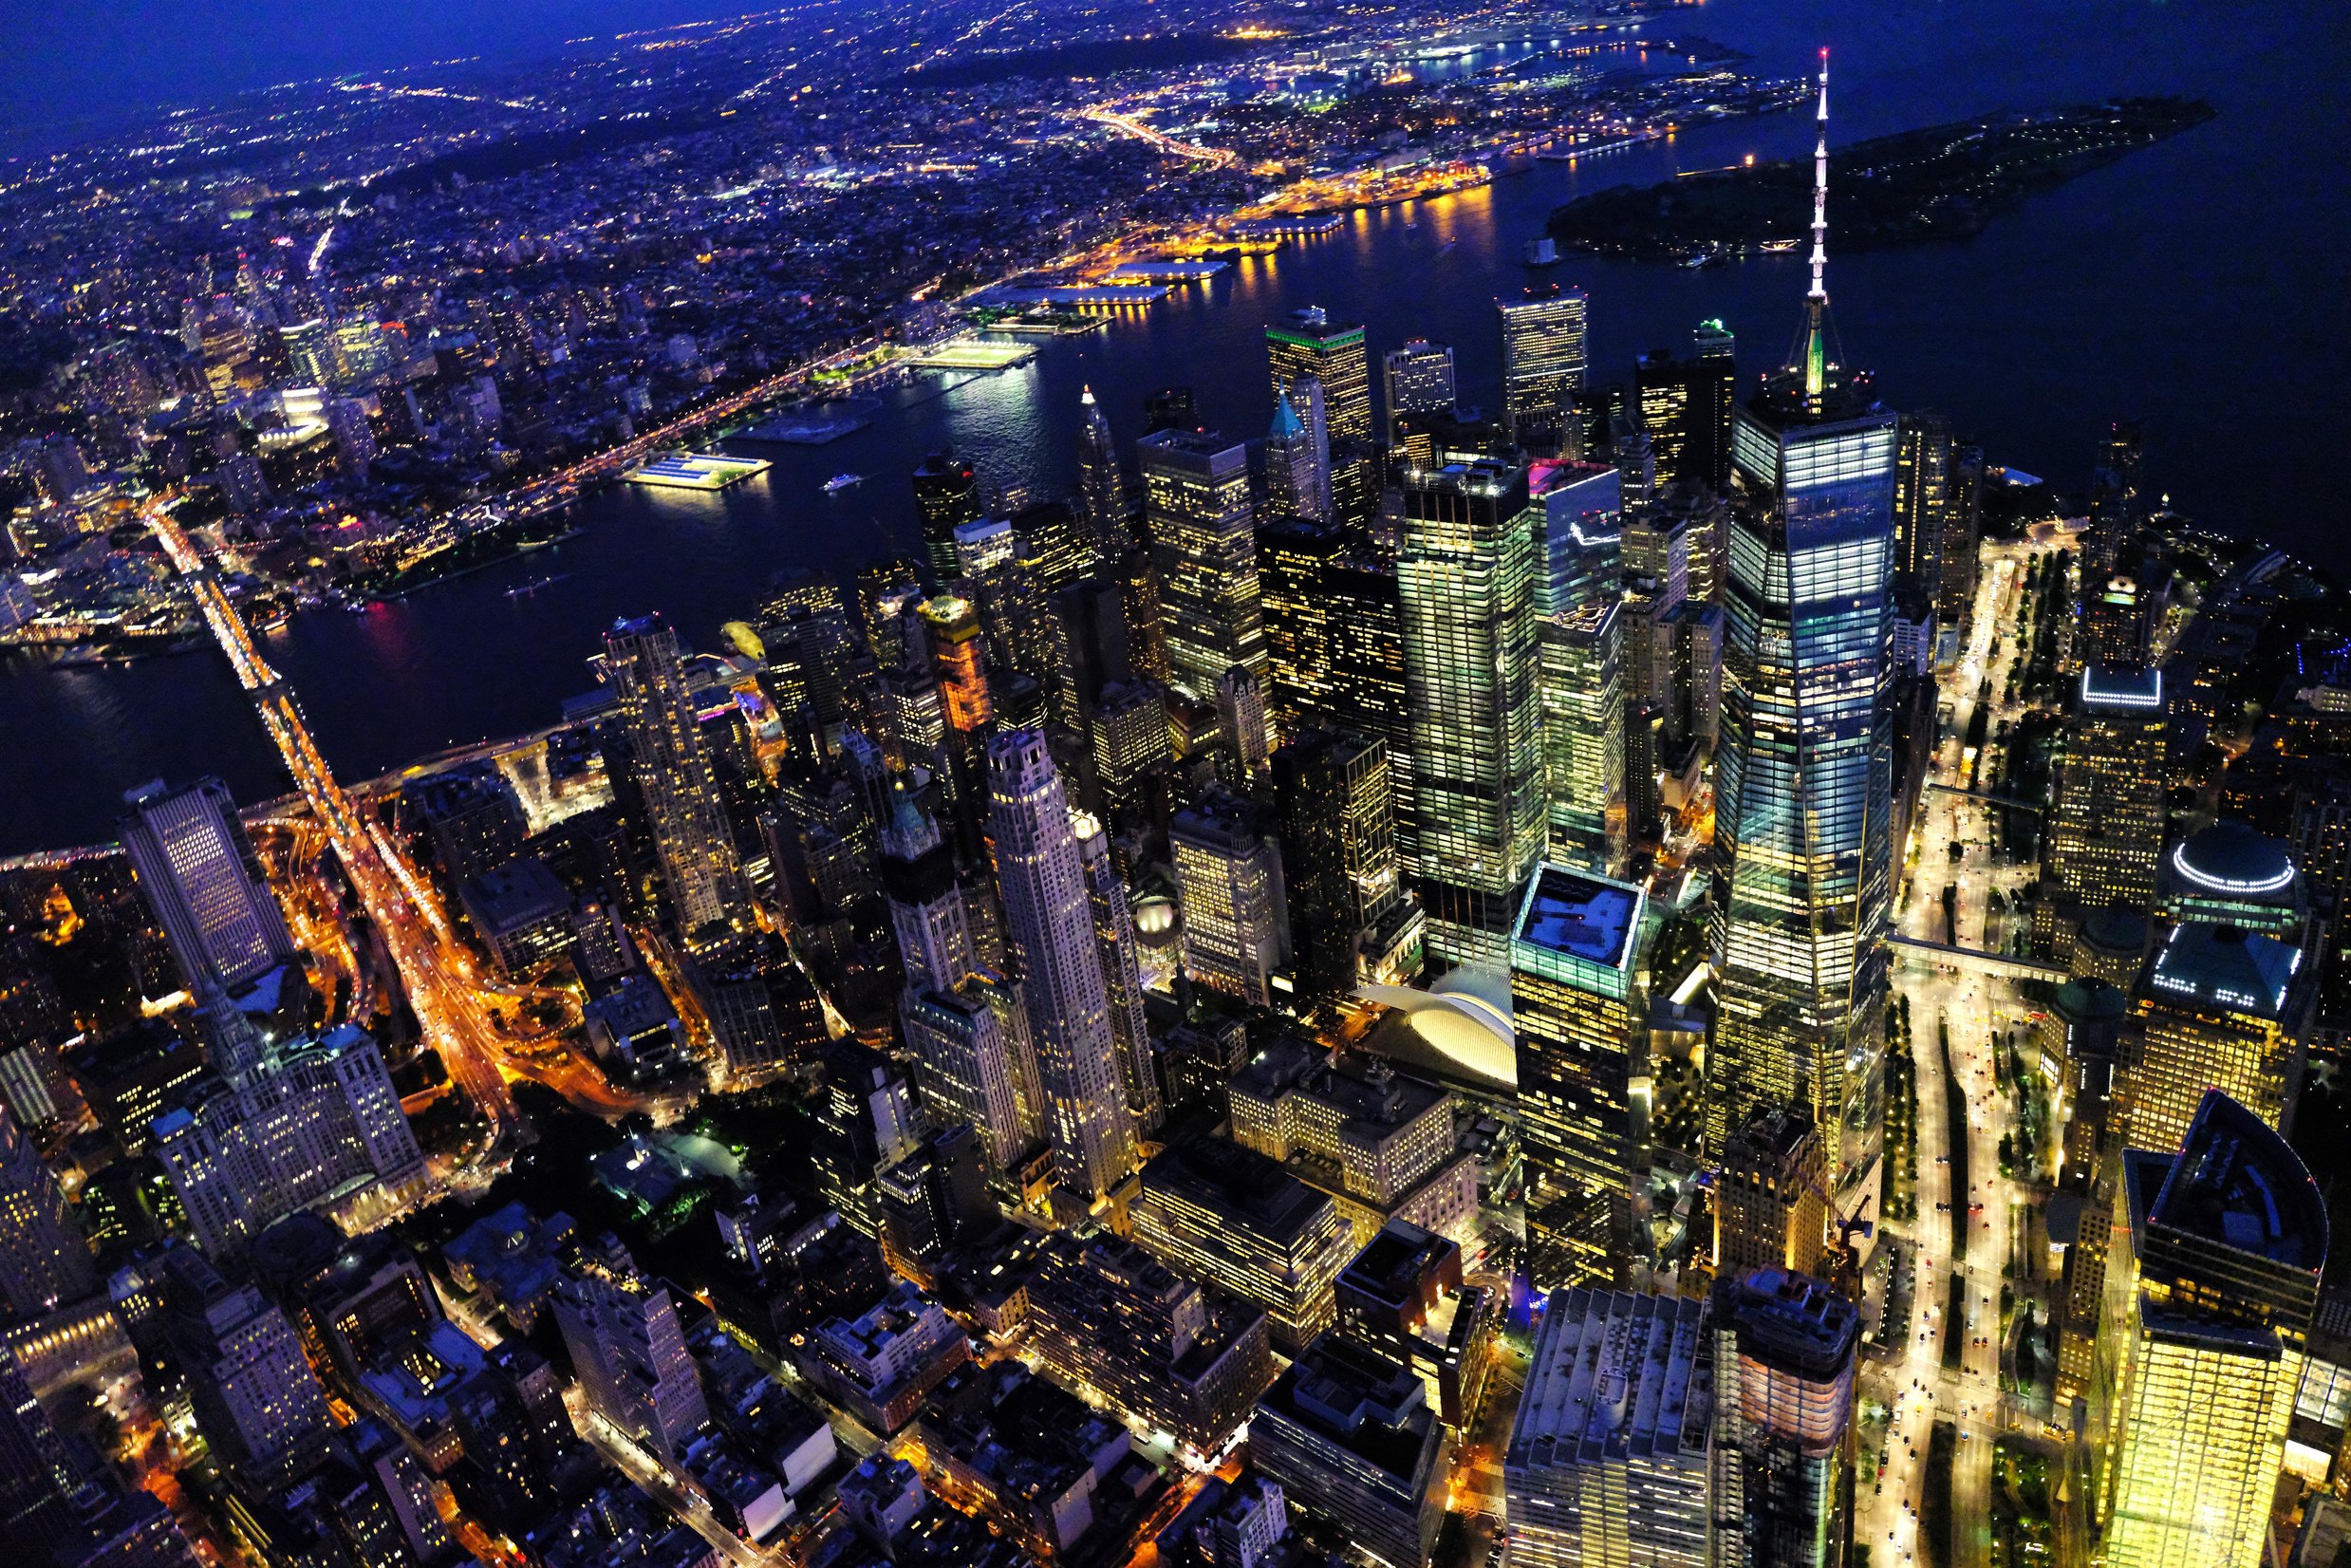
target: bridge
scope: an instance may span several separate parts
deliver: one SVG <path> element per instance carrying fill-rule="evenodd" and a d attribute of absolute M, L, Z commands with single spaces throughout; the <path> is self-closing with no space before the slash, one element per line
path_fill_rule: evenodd
<path fill-rule="evenodd" d="M 1938 783 L 1931 782 L 1925 787 L 1931 792 L 1976 801 L 1988 806 L 2040 814 L 2047 809 L 2042 803 L 2025 799 L 1998 795 L 1985 792 Z"/>
<path fill-rule="evenodd" d="M 2062 983 L 2072 977 L 2067 967 L 2043 961 L 2014 957 L 1895 934 L 1889 938 L 1890 943 L 1911 956 L 1913 961 L 1931 962 L 2007 979 Z"/>

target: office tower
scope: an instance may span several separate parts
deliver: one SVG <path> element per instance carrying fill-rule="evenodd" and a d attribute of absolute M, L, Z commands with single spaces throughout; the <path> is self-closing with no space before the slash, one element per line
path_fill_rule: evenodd
<path fill-rule="evenodd" d="M 1331 505 L 1328 446 L 1300 416 L 1288 388 L 1278 393 L 1276 412 L 1264 446 L 1269 509 L 1275 517 L 1293 516 L 1322 522 L 1330 516 Z M 1319 384 L 1307 378 L 1300 382 L 1299 392 L 1308 392 L 1311 382 L 1310 404 L 1319 404 Z"/>
<path fill-rule="evenodd" d="M 905 616 L 919 606 L 924 596 L 920 588 L 921 567 L 917 561 L 902 555 L 860 569 L 855 579 L 858 616 L 869 648 L 877 663 L 886 670 L 905 663 L 904 628 Z"/>
<path fill-rule="evenodd" d="M 957 531 L 958 594 L 970 602 L 986 640 L 987 663 L 999 669 L 1023 673 L 1041 681 L 1051 677 L 1052 644 L 1040 575 L 1044 569 L 1030 544 L 1008 519 L 991 518 L 965 525 Z"/>
<path fill-rule="evenodd" d="M 1894 504 L 1894 567 L 1910 587 L 1935 596 L 1942 582 L 1941 551 L 1950 532 L 1951 513 L 1961 498 L 1954 470 L 1957 450 L 1949 418 L 1931 411 L 1900 416 L 1896 456 Z"/>
<path fill-rule="evenodd" d="M 1710 1331 L 1704 1300 L 1578 1288 L 1551 1292 L 1537 1335 L 1504 1459 L 1504 1497 L 1513 1530 L 1510 1560 L 1522 1568 L 1579 1568 L 1592 1563 L 1641 1564 L 1645 1568 L 1706 1568 L 1707 1561 L 1707 1436 L 1713 1417 Z"/>
<path fill-rule="evenodd" d="M 214 1450 L 240 1475 L 257 1484 L 282 1483 L 313 1462 L 333 1428 L 327 1405 L 292 1324 L 252 1283 L 233 1283 L 201 1255 L 181 1244 L 169 1248 L 161 1264 L 163 1328 L 187 1386 L 198 1426 Z"/>
<path fill-rule="evenodd" d="M 2167 709 L 2162 670 L 2126 671 L 2093 665 L 2083 670 L 2074 710 L 2066 727 L 2047 823 L 2048 881 L 2042 899 L 2085 910 L 2117 905 L 2143 911 L 2153 908 L 2167 816 Z"/>
<path fill-rule="evenodd" d="M 1048 1373 L 1073 1391 L 1142 1417 L 1203 1454 L 1220 1454 L 1275 1376 L 1265 1310 L 1178 1276 L 1141 1247 L 1106 1234 L 1086 1239 L 1060 1234 L 1045 1241 L 1028 1290 L 1030 1343 Z"/>
<path fill-rule="evenodd" d="M 1236 663 L 1262 673 L 1265 654 L 1245 447 L 1208 431 L 1164 431 L 1139 443 L 1145 493 L 1145 520 L 1161 590 L 1160 623 L 1165 630 L 1169 684 L 1196 701 L 1213 701 L 1216 680 Z"/>
<path fill-rule="evenodd" d="M 2260 833 L 2241 821 L 2220 820 L 2178 842 L 2165 858 L 2158 881 L 2158 905 L 2174 923 L 2202 922 L 2234 925 L 2298 943 L 2305 943 L 2310 910 L 2302 875 L 2287 840 Z"/>
<path fill-rule="evenodd" d="M 1352 1234 L 1330 1197 L 1301 1182 L 1266 1155 L 1222 1139 L 1206 1138 L 1171 1148 L 1148 1162 L 1131 1213 L 1134 1239 L 1177 1272 L 1264 1307 L 1271 1315 L 1274 1344 L 1292 1355 L 1333 1324 L 1333 1282 L 1353 1253 Z"/>
<path fill-rule="evenodd" d="M 675 928 L 690 945 L 717 937 L 742 921 L 749 900 L 730 830 L 722 812 L 715 772 L 700 732 L 696 705 L 689 694 L 676 632 L 658 615 L 619 619 L 605 636 L 606 675 L 616 690 L 624 732 L 632 753 L 632 772 L 669 893 Z"/>
<path fill-rule="evenodd" d="M 874 1178 L 883 1252 L 893 1268 L 926 1282 L 931 1266 L 954 1248 L 985 1237 L 1001 1223 L 1001 1215 L 987 1191 L 988 1160 L 977 1131 L 966 1123 L 953 1123 L 926 1136 L 904 1158 L 880 1169 Z"/>
<path fill-rule="evenodd" d="M 1081 393 L 1081 423 L 1077 446 L 1077 486 L 1074 502 L 1082 537 L 1088 542 L 1097 564 L 1116 562 L 1132 545 L 1124 483 L 1119 459 L 1107 416 L 1088 387 Z"/>
<path fill-rule="evenodd" d="M 1228 1084 L 1233 1142 L 1278 1162 L 1301 1182 L 1331 1196 L 1357 1245 L 1369 1245 L 1386 1224 L 1400 1220 L 1438 1232 L 1461 1232 L 1476 1219 L 1478 1202 L 1476 1158 L 1460 1148 L 1454 1129 L 1455 1096 L 1433 1083 L 1397 1073 L 1383 1057 L 1353 1055 L 1342 1058 L 1293 1036 L 1278 1039 L 1252 1057 Z"/>
<path fill-rule="evenodd" d="M 1220 788 L 1206 791 L 1172 820 L 1169 841 L 1182 902 L 1184 963 L 1194 981 L 1260 1007 L 1273 1005 L 1274 976 L 1289 960 L 1289 938 L 1278 847 L 1260 831 L 1249 800 Z"/>
<path fill-rule="evenodd" d="M 926 1118 L 934 1125 L 968 1124 L 978 1135 L 991 1173 L 1007 1170 L 1028 1153 L 1037 1135 L 1041 1102 L 1026 1017 L 1018 994 L 996 977 L 976 975 L 952 987 L 910 991 L 901 1002 L 901 1025 L 907 1048 L 917 1066 L 917 1090 Z"/>
<path fill-rule="evenodd" d="M 639 1274 L 614 1242 L 614 1257 L 587 1260 L 555 1289 L 552 1309 L 588 1408 L 632 1441 L 664 1461 L 675 1462 L 710 1417 L 705 1398 L 668 1289 Z"/>
<path fill-rule="evenodd" d="M 1407 476 L 1404 549 L 1397 569 L 1409 714 L 1415 831 L 1407 865 L 1427 920 L 1428 953 L 1447 965 L 1477 963 L 1497 972 L 1507 966 L 1507 933 L 1528 873 L 1542 853 L 1546 833 L 1531 517 L 1526 471 L 1500 463 L 1482 462 Z"/>
<path fill-rule="evenodd" d="M 1620 869 L 1625 856 L 1625 717 L 1623 560 L 1629 531 L 1623 522 L 1619 476 L 1613 470 L 1552 469 L 1538 500 L 1534 609 L 1539 621 L 1539 690 L 1548 852 L 1555 859 L 1605 873 Z"/>
<path fill-rule="evenodd" d="M 1972 621 L 1980 565 L 1981 510 L 1985 480 L 1985 457 L 1980 446 L 1956 446 L 1950 463 L 1950 499 L 1944 515 L 1945 533 L 1937 551 L 1939 574 L 1934 588 L 1936 619 L 1943 626 L 1966 628 Z"/>
<path fill-rule="evenodd" d="M 1821 1129 L 1836 1185 L 1866 1168 L 1878 1146 L 1891 900 L 1892 719 L 1889 626 L 1895 416 L 1869 401 L 1865 378 L 1830 360 L 1825 268 L 1826 67 L 1820 86 L 1813 276 L 1798 362 L 1768 377 L 1758 398 L 1739 408 L 1733 440 L 1737 464 L 1762 503 L 1733 516 L 1726 616 L 1721 737 L 1717 753 L 1713 961 L 1717 979 L 1717 1031 L 1709 1064 L 1708 1148 L 1718 1148 L 1759 1100 L 1803 1107 Z"/>
<path fill-rule="evenodd" d="M 908 991 L 953 990 L 974 968 L 969 924 L 952 854 L 942 840 L 935 822 L 903 784 L 890 784 L 890 818 L 882 831 L 882 880 Z"/>
<path fill-rule="evenodd" d="M 1024 728 L 998 735 L 988 744 L 992 831 L 1009 948 L 1023 990 L 1044 1104 L 1042 1121 L 1056 1156 L 1056 1183 L 1086 1205 L 1106 1197 L 1135 1167 L 1134 1129 L 1121 1088 L 1115 1038 L 1096 941 L 1083 858 L 1065 793 L 1039 731 Z"/>
<path fill-rule="evenodd" d="M 2136 420 L 2116 420 L 2099 443 L 2093 470 L 2090 505 L 2090 525 L 2084 535 L 2080 568 L 2085 585 L 2101 581 L 2136 557 L 2147 508 L 2142 491 L 2144 465 L 2143 427 Z"/>
<path fill-rule="evenodd" d="M 1450 345 L 1413 338 L 1383 356 L 1384 387 L 1391 439 L 1401 439 L 1396 428 L 1398 420 L 1410 415 L 1449 414 L 1457 401 L 1453 350 Z"/>
<path fill-rule="evenodd" d="M 1407 834 L 1411 808 L 1410 731 L 1395 569 L 1353 553 L 1339 530 L 1288 519 L 1260 530 L 1258 542 L 1268 651 L 1268 704 L 1277 735 L 1286 739 L 1313 729 L 1334 729 L 1381 740 L 1387 747 L 1397 831 Z"/>
<path fill-rule="evenodd" d="M 1369 362 L 1364 328 L 1360 324 L 1332 325 L 1320 309 L 1309 309 L 1295 316 L 1289 323 L 1266 327 L 1271 389 L 1277 398 L 1293 390 L 1302 379 L 1311 378 L 1321 383 L 1326 428 L 1329 441 L 1370 440 L 1372 435 Z"/>
<path fill-rule="evenodd" d="M 1149 813 L 1151 793 L 1158 771 L 1172 756 L 1166 697 L 1158 688 L 1144 682 L 1112 682 L 1101 690 L 1089 729 L 1094 777 L 1107 810 L 1123 817 Z"/>
<path fill-rule="evenodd" d="M 1829 1214 L 1823 1151 L 1817 1129 L 1801 1110 L 1761 1105 L 1736 1132 L 1724 1152 L 1713 1198 L 1715 1267 L 1719 1278 L 1732 1279 L 1752 1268 L 1768 1267 L 1810 1275 L 1822 1269 Z"/>
<path fill-rule="evenodd" d="M 1122 1087 L 1128 1106 L 1139 1129 L 1157 1128 L 1162 1112 L 1146 1015 L 1139 942 L 1128 903 L 1128 889 L 1117 872 L 1107 833 L 1098 819 L 1080 812 L 1072 817 L 1084 870 Z"/>
<path fill-rule="evenodd" d="M 927 455 L 911 475 L 924 561 L 934 585 L 942 588 L 955 579 L 959 569 L 955 547 L 956 529 L 980 520 L 981 513 L 976 471 L 972 464 L 942 451 Z"/>
<path fill-rule="evenodd" d="M 818 1194 L 851 1224 L 868 1236 L 880 1236 L 880 1215 L 874 1181 L 877 1170 L 913 1154 L 918 1143 L 913 1098 L 903 1072 L 886 1054 L 852 1039 L 840 1039 L 826 1047 L 812 1148 Z"/>
<path fill-rule="evenodd" d="M 927 630 L 934 676 L 942 698 L 947 725 L 960 737 L 986 727 L 993 714 L 985 666 L 985 646 L 976 609 L 968 599 L 943 595 L 925 600 L 920 612 Z"/>
<path fill-rule="evenodd" d="M 1537 456 L 1559 455 L 1568 434 L 1571 397 L 1583 386 L 1588 368 L 1587 329 L 1588 298 L 1581 289 L 1552 287 L 1531 292 L 1528 298 L 1499 303 L 1502 373 L 1502 418 L 1509 436 L 1522 450 Z"/>
<path fill-rule="evenodd" d="M 1733 469 L 1731 445 L 1735 401 L 1735 338 L 1720 320 L 1708 320 L 1692 330 L 1692 360 L 1684 363 L 1683 373 L 1689 386 L 1684 455 L 1684 475 L 1719 491 L 1727 486 Z"/>
<path fill-rule="evenodd" d="M 181 791 L 167 791 L 159 781 L 133 792 L 119 831 L 142 890 L 191 991 L 232 989 L 294 959 L 296 948 L 225 785 L 210 778 Z"/>
<path fill-rule="evenodd" d="M 1379 1349 L 1414 1369 L 1442 1420 L 1459 1433 L 1475 1423 L 1493 1367 L 1494 1330 L 1506 1304 L 1497 1291 L 1465 1283 L 1460 1243 L 1404 1219 L 1387 1221 L 1351 1261 L 1334 1283 L 1335 1335 Z"/>
<path fill-rule="evenodd" d="M 105 1505 L 106 1494 L 81 1457 L 63 1440 L 33 1393 L 14 1353 L 0 1357 L 0 1540 L 30 1565 L 83 1562 L 79 1548 L 88 1541 L 84 1521 Z M 187 1560 L 183 1556 L 154 1559 L 177 1564 Z"/>
<path fill-rule="evenodd" d="M 2138 1028 L 2117 1074 L 2118 1122 L 2128 1148 L 2159 1150 L 2178 1146 L 2208 1088 L 2218 1088 L 2271 1129 L 2287 1126 L 2291 1101 L 2300 1085 L 2304 1026 L 2314 980 L 2303 973 L 2305 954 L 2294 943 L 2235 925 L 2192 920 L 2174 926 L 2150 962 L 2133 999 Z"/>
<path fill-rule="evenodd" d="M 1266 771 L 1270 747 L 1270 725 L 1262 681 L 1247 667 L 1236 664 L 1218 678 L 1215 696 L 1220 736 L 1217 771 L 1225 783 L 1236 789 L 1245 789 Z"/>
<path fill-rule="evenodd" d="M 1711 1302 L 1714 1413 L 1710 1485 L 1716 1561 L 1775 1564 L 1792 1568 L 1840 1568 L 1852 1559 L 1855 1469 L 1854 1379 L 1859 1316 L 1853 1303 L 1814 1279 L 1774 1267 L 1723 1279 Z"/>
<path fill-rule="evenodd" d="M 240 1082 L 219 1077 L 192 1091 L 150 1123 L 154 1150 L 199 1245 L 215 1255 L 235 1250 L 288 1214 L 330 1202 L 348 1206 L 354 1218 L 386 1217 L 420 1193 L 428 1181 L 427 1167 L 374 1040 L 355 1025 L 343 1024 L 320 1037 L 256 1054 L 255 1070 Z"/>
<path fill-rule="evenodd" d="M 1705 365 L 1677 360 L 1669 348 L 1644 354 L 1635 365 L 1632 396 L 1641 431 L 1650 440 L 1648 462 L 1654 486 L 1666 487 L 1693 476 L 1692 458 L 1697 440 L 1693 425 L 1703 415 L 1693 373 Z"/>
<path fill-rule="evenodd" d="M 0 1301 L 11 1317 L 37 1318 L 61 1305 L 89 1296 L 100 1283 L 88 1244 L 73 1224 L 63 1191 L 37 1150 L 8 1111 L 0 1108 Z"/>
<path fill-rule="evenodd" d="M 2329 1221 L 2317 1185 L 2291 1148 L 2260 1117 L 2215 1089 L 2202 1099 L 2174 1155 L 2136 1148 L 2124 1154 L 2123 1199 L 2129 1223 L 2116 1225 L 2091 1415 L 2099 1559 L 2116 1564 L 2192 1563 L 2250 1568 L 2268 1560 L 2269 1524 L 2328 1245 Z"/>
<path fill-rule="evenodd" d="M 1559 866 L 1544 865 L 1536 869 L 1511 940 L 1510 980 L 1518 1043 L 1518 1105 L 1526 1166 L 1526 1208 L 1530 1271 L 1540 1285 L 1618 1280 L 1648 1249 L 1637 1231 L 1646 1207 L 1635 1200 L 1646 1178 L 1651 1073 L 1644 994 L 1646 894 L 1636 886 Z"/>
<path fill-rule="evenodd" d="M 1273 756 L 1272 770 L 1278 822 L 1283 883 L 1294 953 L 1296 992 L 1301 1000 L 1320 1005 L 1353 996 L 1359 977 L 1377 979 L 1395 964 L 1389 952 L 1402 937 L 1403 900 L 1384 747 L 1376 740 L 1320 729 L 1300 733 Z"/>
<path fill-rule="evenodd" d="M 1250 1427 L 1251 1458 L 1257 1468 L 1303 1504 L 1337 1522 L 1349 1545 L 1390 1568 L 1427 1568 L 1446 1509 L 1446 1478 L 1453 1446 L 1450 1435 L 1427 1404 L 1425 1387 L 1410 1367 L 1374 1349 L 1331 1334 L 1316 1342 L 1289 1366 L 1259 1403 Z"/>

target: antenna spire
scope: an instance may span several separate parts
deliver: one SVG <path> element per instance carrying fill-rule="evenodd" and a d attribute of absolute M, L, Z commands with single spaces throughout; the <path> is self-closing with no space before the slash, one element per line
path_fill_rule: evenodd
<path fill-rule="evenodd" d="M 1819 52 L 1819 88 L 1812 230 L 1811 282 L 1807 296 L 1807 325 L 1804 365 L 1806 401 L 1817 413 L 1827 386 L 1826 321 L 1827 294 L 1824 278 L 1826 261 L 1828 154 L 1827 138 L 1828 117 L 1829 50 L 1823 47 Z"/>

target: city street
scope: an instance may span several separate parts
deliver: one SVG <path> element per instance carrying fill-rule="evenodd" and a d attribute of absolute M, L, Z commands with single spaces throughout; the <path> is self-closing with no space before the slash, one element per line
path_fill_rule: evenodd
<path fill-rule="evenodd" d="M 1906 1348 L 1870 1392 L 1891 1407 L 1884 1482 L 1870 1480 L 1875 1457 L 1865 1453 L 1857 1509 L 1857 1540 L 1872 1546 L 1874 1561 L 1926 1562 L 1935 1558 L 1920 1548 L 1932 1427 L 1941 1420 L 1954 1427 L 1950 1511 L 1959 1568 L 1988 1564 L 1993 1439 L 2005 1428 L 2006 1405 L 2000 1389 L 2002 1270 L 2015 1253 L 2018 1217 L 2033 1194 L 2000 1174 L 1999 1145 L 2015 1119 L 2014 1095 L 1995 1086 L 1993 1036 L 2028 1027 L 2028 1008 L 2009 979 L 1937 961 L 1914 950 L 1897 950 L 1894 984 L 1909 1005 L 1918 1096 L 1916 1219 L 1904 1226 L 1916 1243 L 1919 1267 Z M 1991 810 L 1959 792 L 1987 786 L 1996 778 L 1988 767 L 1973 778 L 1965 742 L 1984 681 L 1994 695 L 1990 729 L 2023 710 L 1999 700 L 2019 650 L 2014 631 L 2029 554 L 2054 546 L 2053 542 L 1987 547 L 1968 643 L 1940 682 L 1948 711 L 1930 780 L 1915 812 L 1896 928 L 1905 937 L 1983 950 L 1991 891 L 2009 894 L 2033 879 L 2031 865 L 1996 865 L 1989 844 Z M 1945 932 L 1945 887 L 1956 890 L 1951 930 Z M 1957 1335 L 1956 1371 L 1947 1368 L 1946 1343 Z M 1961 1282 L 1956 1322 L 1951 1312 L 1953 1277 Z"/>

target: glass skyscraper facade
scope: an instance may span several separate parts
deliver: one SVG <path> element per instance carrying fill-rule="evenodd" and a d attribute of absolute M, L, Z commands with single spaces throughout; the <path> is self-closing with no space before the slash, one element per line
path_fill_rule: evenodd
<path fill-rule="evenodd" d="M 1428 954 L 1447 965 L 1475 964 L 1500 974 L 1508 966 L 1508 931 L 1522 889 L 1545 845 L 1545 827 L 1531 517 L 1526 472 L 1509 464 L 1483 461 L 1407 475 L 1405 543 L 1397 567 L 1410 724 L 1415 829 L 1409 866 L 1427 917 Z"/>
<path fill-rule="evenodd" d="M 1756 400 L 1739 410 L 1733 436 L 1735 462 L 1751 498 L 1730 523 L 1720 741 L 1717 763 L 1713 954 L 1718 982 L 1717 1036 L 1709 1062 L 1708 1147 L 1716 1149 L 1760 1100 L 1802 1107 L 1822 1129 L 1838 1179 L 1862 1172 L 1877 1149 L 1891 904 L 1892 710 L 1889 647 L 1897 418 L 1843 377 L 1816 340 L 1802 363 L 1771 379 Z"/>
<path fill-rule="evenodd" d="M 1625 854 L 1625 693 L 1623 664 L 1623 557 L 1620 476 L 1614 469 L 1569 464 L 1536 464 L 1532 476 L 1539 492 L 1534 521 L 1538 557 L 1534 595 L 1539 650 L 1539 675 L 1549 857 L 1604 874 L 1620 870 Z"/>

